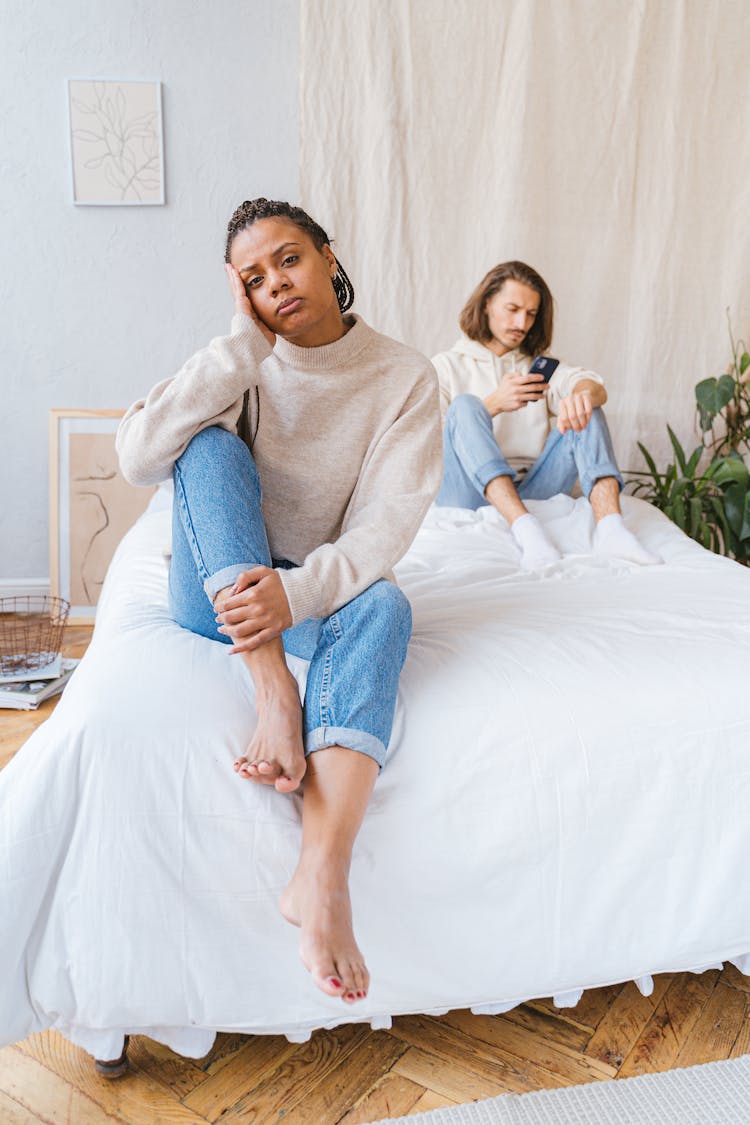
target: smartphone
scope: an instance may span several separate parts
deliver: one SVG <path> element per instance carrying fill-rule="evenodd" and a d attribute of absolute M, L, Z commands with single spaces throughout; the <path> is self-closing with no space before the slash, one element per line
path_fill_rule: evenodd
<path fill-rule="evenodd" d="M 531 365 L 529 373 L 542 373 L 545 384 L 549 382 L 560 361 L 552 357 L 546 356 L 537 356 Z"/>

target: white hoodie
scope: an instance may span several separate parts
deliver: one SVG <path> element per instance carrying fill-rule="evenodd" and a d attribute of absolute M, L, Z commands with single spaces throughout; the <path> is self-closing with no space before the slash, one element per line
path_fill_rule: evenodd
<path fill-rule="evenodd" d="M 541 454 L 550 430 L 550 419 L 557 414 L 560 400 L 570 394 L 576 384 L 583 380 L 591 380 L 604 386 L 603 379 L 594 372 L 560 362 L 549 382 L 547 392 L 538 402 L 530 403 L 516 411 L 499 413 L 493 420 L 494 435 L 503 454 L 513 468 L 522 471 L 529 468 Z M 432 362 L 438 374 L 443 422 L 451 400 L 459 394 L 468 393 L 483 399 L 498 388 L 506 374 L 515 371 L 527 374 L 534 359 L 517 348 L 499 357 L 482 344 L 463 335 L 450 350 L 434 356 Z"/>

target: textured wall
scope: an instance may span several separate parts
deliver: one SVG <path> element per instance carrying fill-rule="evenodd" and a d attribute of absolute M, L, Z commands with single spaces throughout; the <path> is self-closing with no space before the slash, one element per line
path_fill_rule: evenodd
<path fill-rule="evenodd" d="M 0 149 L 0 227 L 2 231 L 0 366 L 0 580 L 48 576 L 48 408 L 122 408 L 180 365 L 197 347 L 225 329 L 230 311 L 222 262 L 225 224 L 237 201 L 257 194 L 296 198 L 298 191 L 298 0 L 214 0 L 210 3 L 66 0 L 5 0 L 0 57 L 0 103 L 3 107 L 3 143 Z M 166 207 L 73 207 L 67 134 L 66 79 L 70 77 L 144 78 L 162 80 L 167 203 Z"/>

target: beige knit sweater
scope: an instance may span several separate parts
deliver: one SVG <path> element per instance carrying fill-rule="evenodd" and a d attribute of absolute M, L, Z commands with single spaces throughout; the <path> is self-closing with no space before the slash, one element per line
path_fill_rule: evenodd
<path fill-rule="evenodd" d="M 315 348 L 300 347 L 278 337 L 273 351 L 255 322 L 247 315 L 234 315 L 231 335 L 215 339 L 190 359 L 176 375 L 161 382 L 126 412 L 116 436 L 122 473 L 132 484 L 149 485 L 165 480 L 195 433 L 214 424 L 236 433 L 246 390 L 250 390 L 249 434 L 262 488 L 262 507 L 272 558 L 294 562 L 294 569 L 278 568 L 295 624 L 307 618 L 328 616 L 381 577 L 392 578 L 391 569 L 408 549 L 439 486 L 441 475 L 441 430 L 437 380 L 430 362 L 417 352 L 370 329 L 360 317 L 338 342 Z"/>

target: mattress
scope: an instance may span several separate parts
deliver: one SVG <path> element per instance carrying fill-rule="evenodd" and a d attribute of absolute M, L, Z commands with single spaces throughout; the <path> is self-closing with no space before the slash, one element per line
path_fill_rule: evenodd
<path fill-rule="evenodd" d="M 523 573 L 508 526 L 494 510 L 432 509 L 396 574 L 414 609 L 414 631 L 403 673 L 391 746 L 355 847 L 351 878 L 356 933 L 373 978 L 368 1000 L 351 1008 L 315 989 L 297 956 L 298 932 L 278 915 L 277 899 L 294 869 L 300 843 L 300 799 L 238 778 L 231 766 L 253 733 L 253 687 L 244 666 L 220 644 L 191 634 L 170 621 L 167 604 L 168 498 L 160 494 L 119 546 L 103 589 L 93 641 L 58 705 L 0 775 L 0 1043 L 52 1026 L 98 1057 L 117 1057 L 125 1033 L 144 1033 L 194 1058 L 207 1052 L 217 1030 L 284 1034 L 299 1042 L 316 1029 L 359 1020 L 387 1028 L 393 1014 L 466 1008 L 493 1013 L 542 995 L 572 1005 L 586 988 L 633 979 L 648 993 L 653 973 L 700 969 L 729 960 L 750 972 L 750 901 L 744 874 L 750 842 L 750 572 L 700 548 L 647 503 L 624 497 L 626 523 L 665 564 L 645 569 L 591 555 L 592 519 L 588 503 L 562 496 L 529 505 L 567 556 L 541 572 Z M 305 662 L 288 658 L 303 691 Z"/>

